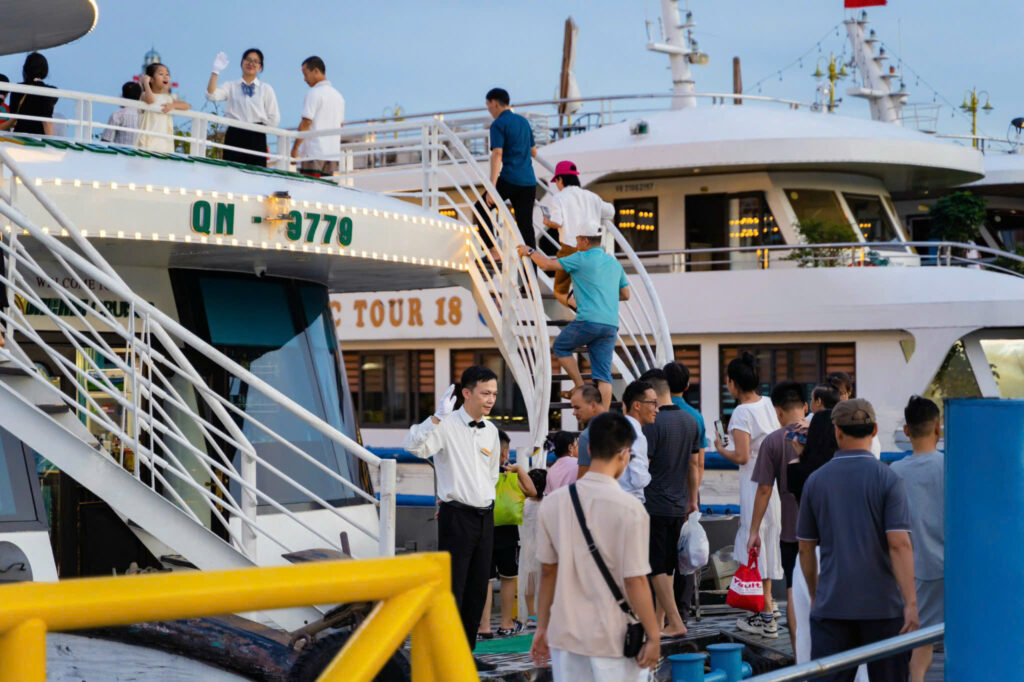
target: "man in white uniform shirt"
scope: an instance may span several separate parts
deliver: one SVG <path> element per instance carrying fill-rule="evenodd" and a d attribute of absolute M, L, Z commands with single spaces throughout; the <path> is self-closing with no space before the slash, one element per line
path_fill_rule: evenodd
<path fill-rule="evenodd" d="M 460 382 L 464 405 L 455 411 L 454 384 L 446 391 L 434 416 L 412 427 L 403 445 L 406 450 L 420 458 L 433 458 L 437 481 L 437 495 L 441 503 L 438 518 L 438 549 L 451 554 L 452 588 L 471 651 L 475 644 L 477 631 L 484 607 L 491 572 L 496 485 L 499 477 L 500 445 L 498 428 L 484 418 L 494 406 L 498 389 L 497 378 L 493 371 L 483 366 L 473 366 L 463 372 Z M 492 665 L 477 661 L 478 669 L 493 669 Z"/>
<path fill-rule="evenodd" d="M 302 63 L 301 67 L 304 81 L 311 87 L 304 100 L 301 120 L 298 128 L 300 132 L 312 130 L 339 129 L 339 133 L 295 140 L 292 150 L 292 157 L 297 158 L 304 158 L 299 167 L 300 172 L 313 175 L 331 175 L 337 172 L 341 138 L 340 129 L 344 121 L 345 109 L 345 102 L 342 96 L 326 78 L 326 68 L 322 59 L 316 56 L 311 56 Z"/>
<path fill-rule="evenodd" d="M 644 490 L 651 480 L 648 455 L 648 444 L 642 429 L 643 425 L 654 423 L 658 412 L 658 404 L 657 395 L 652 385 L 645 381 L 634 381 L 626 387 L 622 395 L 622 403 L 625 416 L 633 428 L 636 438 L 631 446 L 629 464 L 618 480 L 622 489 L 635 497 L 641 502 L 645 501 Z"/>
<path fill-rule="evenodd" d="M 604 201 L 596 193 L 580 188 L 579 171 L 572 161 L 562 160 L 556 166 L 555 175 L 551 181 L 559 191 L 552 198 L 549 217 L 545 217 L 543 221 L 546 227 L 559 230 L 559 250 L 555 257 L 562 258 L 576 252 L 576 238 L 580 233 L 580 227 L 586 225 L 603 224 L 612 220 L 614 213 L 613 205 Z M 557 300 L 568 307 L 568 297 L 571 280 L 567 272 L 555 271 L 554 292 Z"/>

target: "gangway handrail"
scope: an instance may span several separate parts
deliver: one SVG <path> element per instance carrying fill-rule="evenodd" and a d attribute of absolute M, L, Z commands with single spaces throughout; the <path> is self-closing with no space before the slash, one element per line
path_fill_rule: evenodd
<path fill-rule="evenodd" d="M 784 668 L 751 678 L 751 682 L 796 682 L 843 670 L 940 641 L 944 636 L 944 622 L 907 633 L 811 661 Z"/>
<path fill-rule="evenodd" d="M 50 632 L 123 625 L 149 621 L 192 618 L 311 605 L 373 601 L 380 603 L 359 626 L 317 680 L 325 682 L 370 682 L 411 633 L 411 669 L 415 680 L 475 680 L 476 672 L 450 588 L 450 556 L 446 553 L 426 553 L 384 559 L 314 562 L 300 565 L 197 573 L 189 572 L 62 580 L 58 583 L 27 582 L 0 586 L 0 682 L 44 682 L 46 678 L 46 634 Z"/>
<path fill-rule="evenodd" d="M 380 508 L 379 530 L 375 533 L 332 506 L 334 514 L 375 539 L 382 556 L 394 554 L 395 510 L 395 463 L 378 457 L 359 444 L 232 360 L 131 290 L 59 208 L 38 189 L 4 149 L 0 147 L 0 166 L 10 169 L 12 180 L 18 179 L 66 231 L 85 255 L 80 254 L 35 224 L 6 202 L 0 202 L 0 213 L 39 242 L 74 276 L 84 273 L 131 305 L 131 331 L 107 323 L 108 331 L 117 331 L 151 368 L 148 383 L 139 377 L 141 389 L 135 394 L 145 393 L 150 399 L 170 397 L 165 388 L 155 383 L 151 373 L 156 362 L 166 363 L 173 372 L 184 378 L 207 402 L 226 431 L 218 434 L 241 451 L 241 475 L 224 470 L 223 463 L 212 460 L 206 463 L 224 473 L 241 487 L 242 506 L 232 508 L 230 495 L 222 503 L 241 518 L 242 536 L 233 538 L 250 559 L 255 559 L 253 542 L 257 529 L 280 546 L 282 542 L 259 526 L 256 506 L 260 498 L 320 538 L 324 535 L 300 521 L 293 514 L 257 489 L 255 485 L 256 465 L 261 465 L 279 478 L 284 478 L 274 467 L 258 459 L 254 448 L 228 413 L 234 406 L 208 388 L 177 346 L 178 340 L 192 348 L 357 458 L 380 469 L 380 501 L 358 490 L 359 495 Z M 135 318 L 139 317 L 158 338 L 164 351 L 170 355 L 170 362 L 134 333 Z M 155 444 L 168 448 L 157 435 L 157 430 L 163 429 L 162 437 L 170 435 L 159 419 L 149 414 L 149 425 L 154 428 L 149 453 L 136 453 L 147 458 L 156 476 Z M 11 244 L 0 243 L 5 256 L 15 263 L 20 257 L 30 269 L 38 267 L 12 238 Z M 13 273 L 3 277 L 10 295 L 17 291 L 31 302 L 36 292 L 20 289 Z M 123 370 L 134 371 L 134 363 L 127 367 L 105 343 L 98 352 Z M 107 431 L 132 443 L 130 434 L 115 424 L 107 423 Z M 323 504 L 321 500 L 300 484 L 285 478 L 296 490 Z M 9 331 L 18 322 L 13 314 L 0 311 Z M 339 474 L 333 474 L 334 479 L 351 489 L 353 484 Z M 32 338 L 33 330 L 23 324 L 18 329 Z M 138 413 L 138 405 L 134 404 L 136 424 L 147 415 Z M 71 328 L 51 319 L 66 335 Z M 93 314 L 103 320 L 101 306 Z M 25 367 L 31 376 L 35 376 L 34 367 Z M 193 446 L 190 454 L 201 456 Z M 177 445 L 191 448 L 175 438 Z M 172 466 L 166 472 L 177 476 Z M 172 407 L 181 410 L 179 395 L 179 402 Z M 99 335 L 86 321 L 87 328 Z M 134 445 L 139 447 L 137 432 Z M 246 415 L 251 423 L 257 421 Z M 67 404 L 71 398 L 63 396 Z M 67 301 L 72 310 L 76 307 Z"/>

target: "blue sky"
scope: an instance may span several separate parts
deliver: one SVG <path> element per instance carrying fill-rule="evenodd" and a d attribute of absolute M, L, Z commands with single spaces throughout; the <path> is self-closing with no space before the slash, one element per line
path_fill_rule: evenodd
<path fill-rule="evenodd" d="M 327 62 L 328 76 L 346 98 L 349 120 L 375 117 L 399 104 L 408 113 L 482 105 L 483 93 L 494 84 L 508 88 L 515 101 L 553 97 L 561 58 L 563 22 L 571 14 L 580 28 L 576 75 L 584 96 L 669 91 L 670 78 L 665 57 L 645 52 L 645 19 L 657 24 L 661 4 L 656 0 L 482 0 L 349 2 L 251 0 L 245 3 L 188 0 L 160 3 L 144 0 L 99 0 L 101 20 L 93 32 L 74 43 L 45 51 L 51 66 L 49 82 L 68 89 L 117 94 L 121 83 L 139 71 L 144 52 L 154 45 L 180 85 L 179 93 L 195 107 L 204 106 L 203 94 L 213 56 L 222 49 L 233 58 L 226 75 L 237 78 L 241 50 L 256 45 L 267 55 L 264 77 L 277 91 L 285 126 L 295 126 L 306 87 L 298 69 L 304 57 L 317 53 Z M 1019 34 L 1024 22 L 1024 3 L 990 0 L 891 0 L 889 6 L 869 9 L 872 25 L 893 54 L 899 51 L 924 82 L 905 72 L 912 102 L 933 102 L 927 82 L 957 106 L 971 85 L 989 90 L 994 111 L 981 119 L 983 131 L 1002 138 L 1012 117 L 1024 114 L 1024 96 L 1017 84 Z M 825 34 L 821 55 L 848 49 L 844 30 L 828 32 L 844 18 L 841 0 L 690 0 L 701 50 L 710 54 L 711 65 L 694 70 L 699 92 L 730 92 L 733 56 L 741 57 L 747 92 L 763 76 L 762 93 L 807 101 L 814 98 L 813 72 L 818 52 L 816 44 Z M 969 124 L 946 104 L 939 123 L 943 132 L 967 133 Z M 0 71 L 18 81 L 23 55 L 0 56 Z M 839 112 L 866 117 L 866 103 L 848 97 Z M 775 72 L 809 50 L 809 55 L 778 78 Z"/>

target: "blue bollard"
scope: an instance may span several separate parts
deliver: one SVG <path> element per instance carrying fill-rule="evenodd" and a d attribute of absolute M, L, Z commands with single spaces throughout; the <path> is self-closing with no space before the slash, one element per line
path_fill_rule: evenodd
<path fill-rule="evenodd" d="M 705 654 L 676 654 L 668 656 L 672 669 L 672 682 L 738 682 L 751 676 L 752 672 L 750 665 L 742 661 L 743 645 L 737 643 L 709 644 L 711 673 L 704 674 Z"/>
<path fill-rule="evenodd" d="M 705 654 L 688 653 L 684 654 L 675 654 L 668 656 L 672 670 L 672 682 L 705 682 L 704 666 Z"/>
<path fill-rule="evenodd" d="M 725 673 L 724 682 L 737 682 L 751 676 L 752 671 L 749 665 L 742 662 L 743 645 L 736 643 L 711 644 L 707 648 L 710 653 L 710 666 L 714 672 L 721 671 Z"/>
<path fill-rule="evenodd" d="M 1024 573 L 1024 419 L 1024 400 L 952 399 L 945 402 L 946 437 L 945 546 L 945 612 L 946 680 L 1019 680 L 1024 669 L 1024 648 L 1020 644 L 1021 597 L 1016 583 Z"/>

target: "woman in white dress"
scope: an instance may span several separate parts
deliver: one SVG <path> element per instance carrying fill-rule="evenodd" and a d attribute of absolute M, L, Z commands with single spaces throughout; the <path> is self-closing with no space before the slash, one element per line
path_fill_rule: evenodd
<path fill-rule="evenodd" d="M 174 153 L 174 138 L 172 110 L 188 110 L 190 105 L 177 99 L 171 91 L 171 81 L 168 67 L 160 63 L 154 63 L 147 66 L 141 80 L 143 88 L 142 101 L 152 106 L 143 109 L 140 125 L 141 133 L 137 139 L 137 146 L 145 150 L 166 153 Z"/>
<path fill-rule="evenodd" d="M 766 436 L 781 427 L 770 399 L 756 393 L 760 383 L 754 356 L 745 351 L 729 363 L 727 370 L 727 388 L 738 403 L 729 420 L 730 449 L 716 436 L 715 446 L 719 453 L 739 466 L 740 520 L 734 543 L 734 559 L 744 565 L 749 561 L 746 552 L 757 486 L 751 479 L 761 444 Z M 758 567 L 764 584 L 765 606 L 762 613 L 739 619 L 737 626 L 742 630 L 773 638 L 779 636 L 774 614 L 777 609 L 771 596 L 771 581 L 784 579 L 780 544 L 781 524 L 781 506 L 777 488 L 774 488 L 761 527 L 762 548 L 758 558 Z"/>

